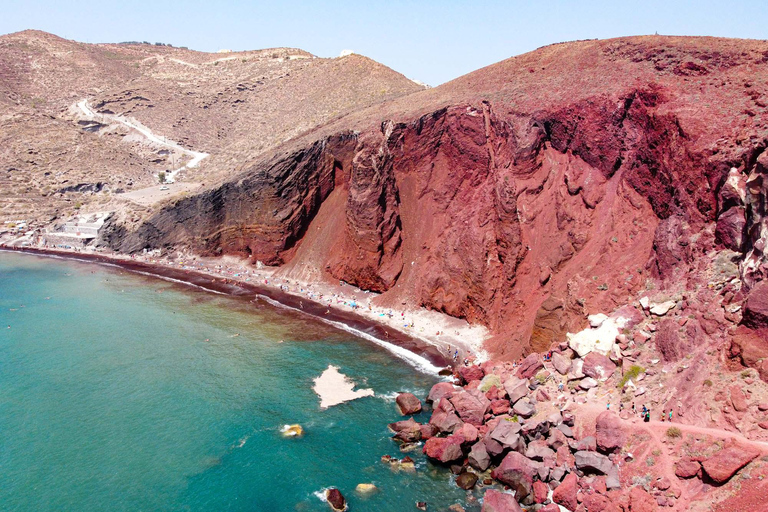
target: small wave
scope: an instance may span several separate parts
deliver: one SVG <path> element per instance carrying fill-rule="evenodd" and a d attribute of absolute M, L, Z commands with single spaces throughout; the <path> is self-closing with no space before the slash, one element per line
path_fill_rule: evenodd
<path fill-rule="evenodd" d="M 321 501 L 327 503 L 326 492 L 329 488 L 327 487 L 315 492 L 311 493 Z"/>
<path fill-rule="evenodd" d="M 431 375 L 437 375 L 442 368 L 434 365 L 427 359 L 406 349 L 394 344 L 380 339 L 372 335 L 352 327 L 342 322 L 332 320 L 318 316 L 314 317 L 324 323 L 330 325 L 380 346 L 392 353 L 399 358 L 405 361 L 423 373 Z M 259 294 L 257 296 L 272 305 L 281 308 L 297 311 L 301 310 L 287 305 L 263 295 Z"/>
<path fill-rule="evenodd" d="M 160 279 L 166 281 L 189 286 L 195 288 L 208 292 L 220 295 L 227 295 L 226 293 L 215 290 L 202 286 L 186 281 L 173 278 L 149 272 L 134 270 L 130 270 L 131 272 L 151 277 Z"/>

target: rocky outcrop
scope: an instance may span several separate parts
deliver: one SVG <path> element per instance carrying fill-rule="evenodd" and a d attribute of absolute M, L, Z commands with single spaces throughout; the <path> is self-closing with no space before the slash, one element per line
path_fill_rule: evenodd
<path fill-rule="evenodd" d="M 713 482 L 717 484 L 721 484 L 729 480 L 735 473 L 754 459 L 760 454 L 757 450 L 736 445 L 732 445 L 724 448 L 711 457 L 702 462 L 702 468 L 707 477 Z"/>
<path fill-rule="evenodd" d="M 703 109 L 699 94 L 686 76 L 648 65 L 655 51 L 670 48 L 671 41 L 577 43 L 557 48 L 543 74 L 528 72 L 541 66 L 530 64 L 550 51 L 544 49 L 412 98 L 414 103 L 360 114 L 286 144 L 281 154 L 253 162 L 235 179 L 164 208 L 133 231 L 115 229 L 109 245 L 130 253 L 144 248 L 185 246 L 204 254 L 236 254 L 269 264 L 284 264 L 283 273 L 310 272 L 382 293 L 381 303 L 423 307 L 488 326 L 494 336 L 488 347 L 498 357 L 516 358 L 532 350 L 546 350 L 572 332 L 571 346 L 581 357 L 594 350 L 607 356 L 623 326 L 609 322 L 586 330 L 585 314 L 629 303 L 649 277 L 671 283 L 677 277 L 694 274 L 701 256 L 718 243 L 737 252 L 745 291 L 756 286 L 766 274 L 766 140 L 768 133 L 760 123 L 746 122 L 743 134 L 735 136 L 725 114 L 708 110 L 692 119 L 691 104 Z M 683 54 L 701 44 L 695 55 L 730 55 L 729 74 L 747 65 L 743 55 L 721 41 L 677 41 Z M 725 105 L 739 117 L 752 96 L 730 83 L 708 91 L 712 104 Z M 567 71 L 575 76 L 556 94 L 542 94 L 544 76 Z M 613 76 L 610 85 L 592 83 L 592 76 Z M 715 81 L 721 68 L 707 70 Z M 583 64 L 571 70 L 571 61 Z M 674 69 L 687 69 L 682 61 Z"/>
<path fill-rule="evenodd" d="M 402 415 L 411 415 L 416 414 L 422 410 L 422 406 L 420 400 L 416 396 L 411 393 L 400 393 L 396 398 L 396 403 L 399 410 Z"/>

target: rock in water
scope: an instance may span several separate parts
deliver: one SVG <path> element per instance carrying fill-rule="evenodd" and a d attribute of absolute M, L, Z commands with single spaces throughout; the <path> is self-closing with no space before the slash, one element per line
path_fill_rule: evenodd
<path fill-rule="evenodd" d="M 303 436 L 304 431 L 301 425 L 297 424 L 291 425 L 285 425 L 281 428 L 281 432 L 284 437 L 299 437 Z"/>
<path fill-rule="evenodd" d="M 400 393 L 396 399 L 396 403 L 402 415 L 411 415 L 416 414 L 422 410 L 422 405 L 419 399 L 411 393 Z"/>
<path fill-rule="evenodd" d="M 331 508 L 336 512 L 341 512 L 347 509 L 346 501 L 340 491 L 336 488 L 330 488 L 325 490 L 325 495 L 326 499 Z"/>
<path fill-rule="evenodd" d="M 368 496 L 375 493 L 380 490 L 373 484 L 369 483 L 361 483 L 357 485 L 355 490 L 357 494 L 364 496 Z"/>
<path fill-rule="evenodd" d="M 517 502 L 514 495 L 509 493 L 505 493 L 494 489 L 488 489 L 484 496 L 482 512 L 522 512 L 521 508 Z"/>
<path fill-rule="evenodd" d="M 456 481 L 457 486 L 465 490 L 469 490 L 473 488 L 477 482 L 478 478 L 476 474 L 469 472 L 462 472 L 457 476 Z"/>

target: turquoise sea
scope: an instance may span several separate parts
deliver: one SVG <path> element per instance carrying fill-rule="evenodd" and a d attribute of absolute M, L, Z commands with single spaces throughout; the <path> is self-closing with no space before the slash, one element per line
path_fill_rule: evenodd
<path fill-rule="evenodd" d="M 429 510 L 445 510 L 456 502 L 470 510 L 479 510 L 474 496 L 454 486 L 450 472 L 426 462 L 419 449 L 408 454 L 418 462 L 415 474 L 395 471 L 379 460 L 384 453 L 403 457 L 385 425 L 399 419 L 393 399 L 398 391 L 410 391 L 423 398 L 437 379 L 371 342 L 307 316 L 265 303 L 220 295 L 102 265 L 11 253 L 0 251 L 0 511 L 330 511 L 318 496 L 325 487 L 337 486 L 348 499 L 351 511 L 411 511 L 421 499 L 429 503 Z M 375 395 L 321 410 L 312 380 L 333 364 L 362 387 L 374 389 Z M 302 438 L 282 438 L 281 426 L 299 422 L 307 432 Z M 367 499 L 355 494 L 357 483 L 374 483 L 381 491 Z M 415 419 L 426 422 L 428 411 Z"/>

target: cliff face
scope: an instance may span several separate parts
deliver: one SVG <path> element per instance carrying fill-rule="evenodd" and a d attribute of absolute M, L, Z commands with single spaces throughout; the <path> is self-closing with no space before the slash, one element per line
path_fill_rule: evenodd
<path fill-rule="evenodd" d="M 488 347 L 500 357 L 514 357 L 528 350 L 545 350 L 567 332 L 585 327 L 587 313 L 615 310 L 649 286 L 697 286 L 705 283 L 706 255 L 723 248 L 733 251 L 741 265 L 743 295 L 765 276 L 766 210 L 768 123 L 764 112 L 738 115 L 730 110 L 740 106 L 694 102 L 696 85 L 686 73 L 712 73 L 708 80 L 738 82 L 734 66 L 664 67 L 647 76 L 647 60 L 639 59 L 637 76 L 606 85 L 607 93 L 587 89 L 546 103 L 527 98 L 516 103 L 489 91 L 476 99 L 440 106 L 441 100 L 424 101 L 434 107 L 422 113 L 388 117 L 361 130 L 296 141 L 288 153 L 256 163 L 237 180 L 165 208 L 132 233 L 116 233 L 111 245 L 123 251 L 183 245 L 207 254 L 235 253 L 269 264 L 283 264 L 285 273 L 308 271 L 382 293 L 385 303 L 423 306 L 488 326 L 496 334 Z M 753 79 L 748 98 L 761 98 L 767 85 L 765 62 L 741 64 L 759 72 L 760 80 Z M 742 93 L 743 82 L 712 95 L 711 101 Z M 442 92 L 424 92 L 429 99 Z"/>

